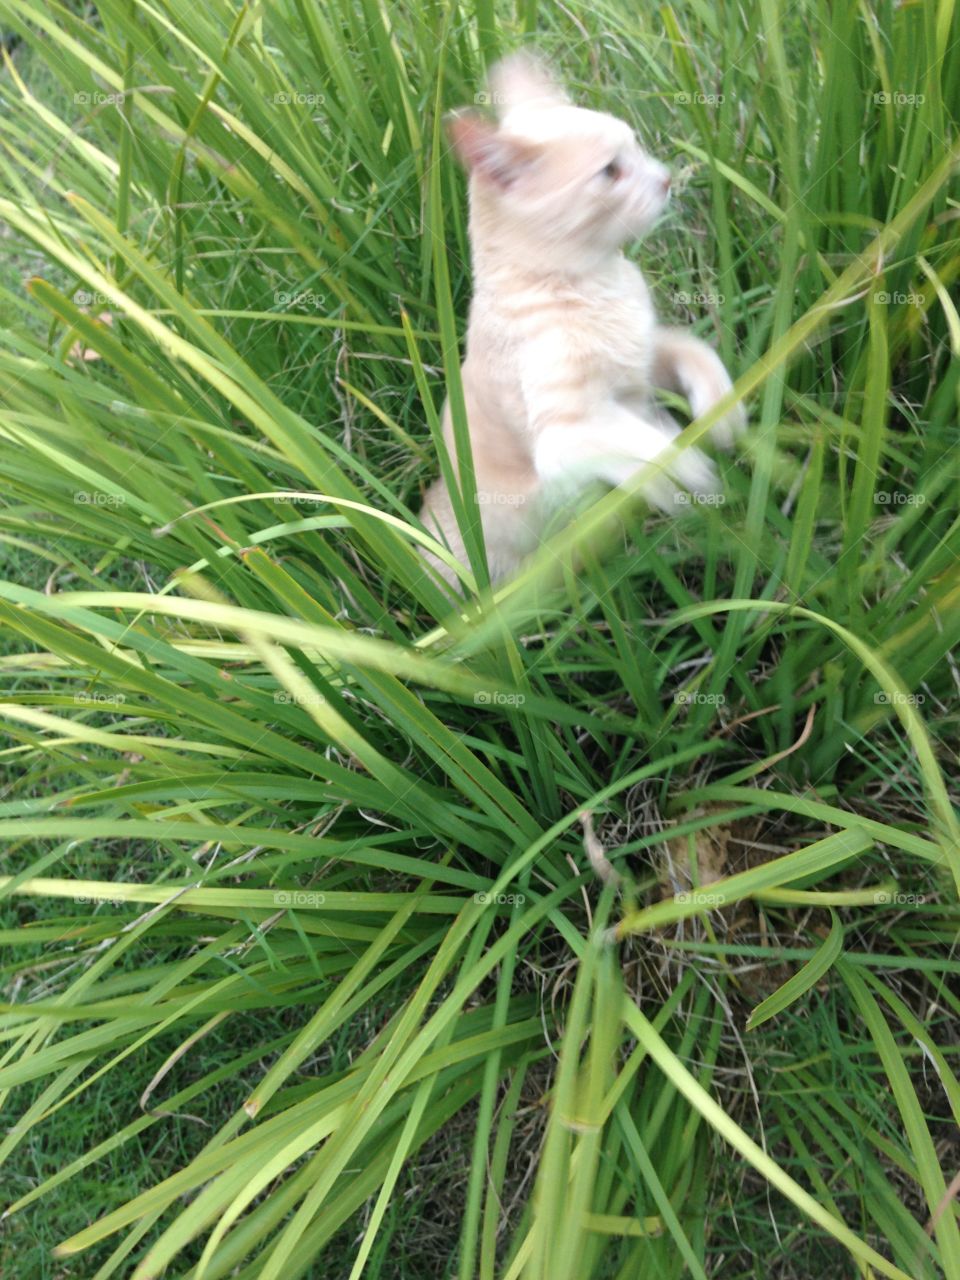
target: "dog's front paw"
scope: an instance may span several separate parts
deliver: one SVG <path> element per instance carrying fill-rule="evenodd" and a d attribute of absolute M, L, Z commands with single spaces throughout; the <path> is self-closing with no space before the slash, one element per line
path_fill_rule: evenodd
<path fill-rule="evenodd" d="M 717 500 L 722 493 L 722 487 L 714 467 L 708 457 L 696 448 L 686 448 L 678 454 L 670 468 L 672 476 L 698 499 L 710 499 Z"/>
<path fill-rule="evenodd" d="M 700 376 L 689 390 L 689 403 L 694 419 L 699 418 L 710 410 L 732 390 L 733 382 L 718 355 L 711 351 L 699 371 Z M 708 438 L 721 448 L 730 449 L 747 427 L 747 414 L 742 402 L 737 402 L 713 424 L 708 433 Z"/>
<path fill-rule="evenodd" d="M 748 422 L 746 411 L 742 403 L 737 402 L 730 411 L 720 417 L 708 433 L 708 438 L 718 446 L 723 449 L 729 450 L 744 433 Z"/>
<path fill-rule="evenodd" d="M 675 453 L 663 470 L 647 479 L 643 486 L 644 495 L 651 504 L 669 514 L 677 514 L 680 506 L 703 503 L 713 504 L 722 500 L 722 486 L 712 462 L 698 449 L 689 447 Z"/>

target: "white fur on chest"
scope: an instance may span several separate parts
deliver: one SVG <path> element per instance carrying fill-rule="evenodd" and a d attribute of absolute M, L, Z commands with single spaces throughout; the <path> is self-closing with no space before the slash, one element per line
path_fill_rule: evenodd
<path fill-rule="evenodd" d="M 611 396 L 630 390 L 650 388 L 655 313 L 645 281 L 637 268 L 621 258 L 613 269 L 595 279 L 573 285 L 560 278 L 548 278 L 525 284 L 520 281 L 480 281 L 472 304 L 467 341 L 467 371 L 475 391 L 494 412 L 500 411 L 516 421 L 524 414 L 522 386 L 533 377 L 556 378 L 558 386 L 589 382 Z"/>

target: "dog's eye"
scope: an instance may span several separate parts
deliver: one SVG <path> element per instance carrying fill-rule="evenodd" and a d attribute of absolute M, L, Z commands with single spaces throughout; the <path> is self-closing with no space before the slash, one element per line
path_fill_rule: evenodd
<path fill-rule="evenodd" d="M 609 162 L 601 171 L 602 176 L 611 181 L 616 181 L 622 176 L 623 172 L 622 166 L 618 160 L 614 159 Z"/>

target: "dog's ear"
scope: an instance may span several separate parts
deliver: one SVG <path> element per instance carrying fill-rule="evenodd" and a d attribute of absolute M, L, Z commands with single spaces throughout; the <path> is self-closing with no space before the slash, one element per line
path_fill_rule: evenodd
<path fill-rule="evenodd" d="M 555 79 L 549 67 L 537 57 L 525 52 L 518 52 L 507 57 L 494 65 L 489 72 L 490 99 L 497 113 L 501 117 L 514 107 L 561 105 L 570 101 L 564 89 Z"/>
<path fill-rule="evenodd" d="M 455 154 L 469 173 L 502 188 L 509 187 L 524 169 L 535 163 L 541 150 L 533 144 L 504 135 L 495 122 L 479 112 L 465 110 L 449 114 L 445 119 L 446 133 Z"/>

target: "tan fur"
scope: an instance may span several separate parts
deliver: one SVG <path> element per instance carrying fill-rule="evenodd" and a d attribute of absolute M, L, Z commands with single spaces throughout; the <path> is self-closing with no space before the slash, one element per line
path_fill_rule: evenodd
<path fill-rule="evenodd" d="M 684 330 L 659 327 L 643 275 L 623 256 L 622 245 L 641 236 L 659 216 L 669 195 L 669 171 L 642 151 L 627 124 L 611 116 L 572 106 L 541 65 L 525 55 L 515 55 L 492 69 L 491 88 L 499 119 L 496 123 L 473 111 L 457 113 L 447 122 L 451 144 L 470 173 L 470 230 L 474 284 L 462 373 L 470 438 L 490 570 L 494 581 L 509 575 L 537 542 L 547 509 L 557 494 L 597 479 L 618 486 L 666 449 L 679 428 L 652 397 L 656 386 L 685 394 L 696 417 L 704 413 L 732 387 L 729 375 L 713 349 Z M 710 461 L 696 449 L 685 449 L 644 489 L 649 500 L 671 511 L 677 483 L 697 492 L 715 492 L 717 482 Z M 440 479 L 428 491 L 420 518 L 463 562 L 467 560 L 446 487 Z M 728 446 L 745 423 L 739 406 L 711 432 L 716 443 Z M 444 436 L 452 460 L 456 458 L 448 405 L 444 409 Z"/>

